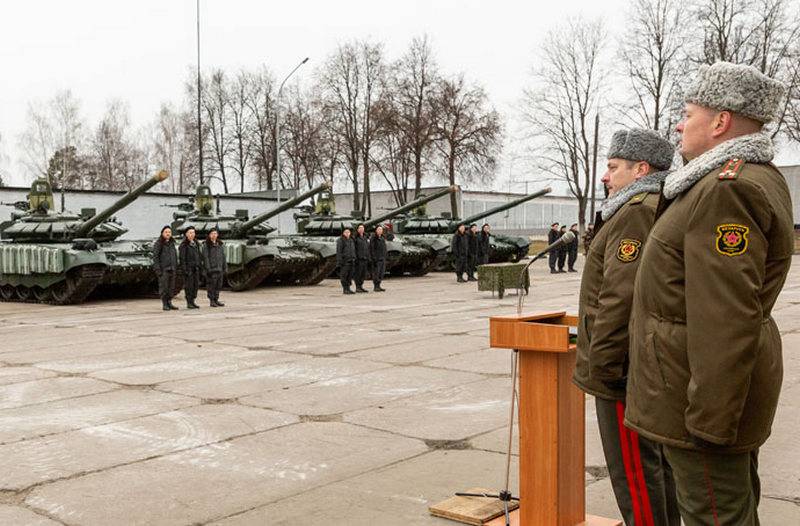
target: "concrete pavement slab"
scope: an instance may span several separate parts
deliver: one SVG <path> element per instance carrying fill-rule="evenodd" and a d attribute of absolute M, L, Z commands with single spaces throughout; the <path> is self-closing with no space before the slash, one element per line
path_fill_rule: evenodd
<path fill-rule="evenodd" d="M 71 522 L 89 526 L 190 524 L 199 523 L 241 512 L 293 494 L 418 455 L 426 450 L 422 442 L 340 423 L 303 423 L 232 440 L 221 444 L 203 447 L 52 484 L 34 489 L 26 499 L 26 504 Z"/>
<path fill-rule="evenodd" d="M 33 405 L 57 400 L 77 397 L 109 391 L 118 388 L 112 384 L 88 378 L 66 377 L 68 378 L 50 378 L 0 386 L 0 410 Z"/>
<path fill-rule="evenodd" d="M 227 404 L 212 404 L 193 407 L 99 426 L 89 427 L 67 433 L 0 446 L 0 490 L 19 491 L 32 485 L 85 473 L 222 441 L 238 436 L 248 435 L 296 422 L 298 417 L 273 411 Z"/>
<path fill-rule="evenodd" d="M 335 378 L 293 388 L 265 393 L 240 399 L 241 403 L 308 415 L 325 415 L 336 414 L 366 407 L 370 407 L 393 400 L 445 387 L 481 380 L 481 376 L 472 374 L 437 370 L 420 367 L 392 367 L 362 374 Z"/>

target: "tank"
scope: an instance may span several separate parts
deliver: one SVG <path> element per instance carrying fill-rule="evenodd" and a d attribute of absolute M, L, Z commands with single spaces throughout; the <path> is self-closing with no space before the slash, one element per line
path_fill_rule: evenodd
<path fill-rule="evenodd" d="M 457 220 L 447 217 L 428 217 L 423 208 L 417 207 L 410 216 L 395 220 L 392 225 L 393 230 L 401 239 L 412 241 L 426 240 L 431 241 L 435 239 L 447 244 L 448 258 L 438 266 L 438 270 L 450 270 L 453 264 L 452 259 L 449 255 L 451 237 L 461 223 L 469 225 L 492 215 L 517 206 L 528 201 L 551 192 L 551 187 L 543 190 L 518 198 L 461 220 Z M 490 252 L 489 259 L 490 263 L 505 262 L 515 262 L 527 256 L 530 243 L 529 239 L 519 236 L 509 236 L 492 234 L 490 241 Z"/>
<path fill-rule="evenodd" d="M 455 191 L 456 187 L 448 187 L 428 196 L 423 197 L 368 220 L 363 219 L 357 212 L 346 217 L 335 215 L 335 206 L 332 194 L 328 192 L 321 195 L 314 210 L 303 213 L 295 214 L 298 232 L 297 237 L 301 243 L 314 241 L 330 243 L 335 247 L 336 241 L 346 227 L 354 231 L 358 224 L 363 223 L 368 233 L 380 224 L 384 224 L 395 216 L 405 213 L 428 202 Z M 423 276 L 446 260 L 449 243 L 444 243 L 437 239 L 400 239 L 394 235 L 387 224 L 387 254 L 386 271 L 393 275 L 411 274 L 417 276 Z"/>
<path fill-rule="evenodd" d="M 330 184 L 326 182 L 294 198 L 283 202 L 278 207 L 250 218 L 247 210 L 237 210 L 233 215 L 221 213 L 210 188 L 204 185 L 198 187 L 192 203 L 179 205 L 180 211 L 173 214 L 174 221 L 171 225 L 175 234 L 182 237 L 190 225 L 197 231 L 197 239 L 204 240 L 211 228 L 217 228 L 222 240 L 228 264 L 227 282 L 233 291 L 249 290 L 263 284 L 284 285 L 313 285 L 323 280 L 335 268 L 335 248 L 325 244 L 313 243 L 302 244 L 293 242 L 290 238 L 268 235 L 275 231 L 266 221 L 284 211 L 292 208 L 313 196 L 329 188 Z"/>
<path fill-rule="evenodd" d="M 107 208 L 98 213 L 93 209 L 83 209 L 80 214 L 67 211 L 55 212 L 52 188 L 46 179 L 38 179 L 32 183 L 27 201 L 13 203 L 14 209 L 10 220 L 0 224 L 0 300 L 7 301 L 36 302 L 62 305 L 82 302 L 100 287 L 119 289 L 129 286 L 148 291 L 155 281 L 148 242 L 116 240 L 128 230 L 112 216 L 128 205 L 143 193 L 168 177 L 167 171 L 160 172 L 123 196 Z"/>

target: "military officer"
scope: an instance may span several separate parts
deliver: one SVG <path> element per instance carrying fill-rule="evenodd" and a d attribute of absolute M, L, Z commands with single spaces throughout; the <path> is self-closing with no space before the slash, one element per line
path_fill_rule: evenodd
<path fill-rule="evenodd" d="M 681 155 L 687 162 L 666 178 L 657 218 L 642 254 L 634 290 L 626 416 L 626 424 L 647 438 L 664 444 L 665 455 L 673 469 L 681 515 L 686 525 L 757 525 L 760 490 L 757 468 L 758 449 L 768 438 L 778 402 L 782 375 L 781 336 L 770 313 L 788 274 L 793 247 L 792 209 L 787 183 L 772 163 L 775 146 L 763 126 L 778 115 L 786 87 L 749 66 L 719 62 L 702 68 L 686 92 L 684 118 L 676 127 L 681 136 Z"/>
<path fill-rule="evenodd" d="M 162 301 L 162 307 L 164 311 L 175 310 L 179 309 L 171 303 L 176 283 L 176 273 L 178 266 L 178 255 L 175 247 L 175 243 L 170 226 L 166 225 L 161 230 L 158 240 L 155 241 L 152 252 L 153 268 L 158 277 L 159 295 Z"/>
<path fill-rule="evenodd" d="M 468 258 L 468 243 L 466 231 L 466 225 L 462 223 L 458 225 L 457 230 L 454 234 L 451 243 L 451 251 L 454 261 L 457 278 L 457 282 L 462 283 L 467 281 L 463 277 L 464 273 L 467 272 Z"/>
<path fill-rule="evenodd" d="M 363 286 L 367 273 L 367 269 L 369 262 L 369 240 L 365 233 L 365 225 L 359 224 L 356 229 L 356 233 L 354 237 L 355 258 L 353 272 L 353 277 L 356 287 L 356 293 L 365 293 L 369 292 Z"/>
<path fill-rule="evenodd" d="M 206 283 L 207 295 L 211 307 L 223 307 L 226 305 L 218 299 L 223 285 L 225 276 L 227 272 L 227 264 L 225 252 L 222 240 L 219 237 L 219 232 L 217 228 L 213 226 L 208 233 L 203 252 L 203 266 L 206 277 Z"/>
<path fill-rule="evenodd" d="M 351 232 L 350 228 L 345 228 L 337 241 L 336 248 L 336 256 L 340 279 L 343 290 L 343 294 L 356 294 L 352 291 L 351 286 L 353 279 L 353 269 L 356 258 L 355 244 L 351 236 Z"/>
<path fill-rule="evenodd" d="M 559 222 L 551 223 L 551 227 L 548 233 L 548 245 L 551 245 L 555 242 L 560 238 L 559 227 Z M 551 274 L 557 273 L 556 266 L 557 261 L 559 252 L 558 248 L 550 251 L 548 257 L 548 261 L 550 269 Z"/>
<path fill-rule="evenodd" d="M 628 362 L 628 327 L 635 276 L 640 260 L 641 250 L 653 225 L 661 186 L 673 161 L 674 147 L 653 130 L 631 129 L 614 132 L 608 151 L 607 170 L 602 180 L 609 192 L 595 227 L 595 235 L 587 256 L 581 283 L 576 368 L 572 380 L 585 392 L 594 395 L 600 436 L 612 486 L 620 511 L 628 526 L 650 525 L 679 526 L 680 522 L 672 476 L 660 445 L 623 426 Z M 573 249 L 576 255 L 578 241 L 576 237 Z"/>

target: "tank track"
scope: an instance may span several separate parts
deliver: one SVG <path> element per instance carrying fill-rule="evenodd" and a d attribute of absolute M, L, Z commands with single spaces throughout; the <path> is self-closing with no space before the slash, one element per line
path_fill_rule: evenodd
<path fill-rule="evenodd" d="M 27 287 L 13 287 L 14 291 L 10 296 L 6 294 L 0 294 L 0 301 L 22 303 L 36 303 L 58 305 L 69 305 L 83 302 L 95 289 L 102 280 L 106 270 L 103 265 L 85 265 L 70 271 L 65 280 L 47 288 L 37 291 Z M 65 290 L 59 290 L 62 286 Z"/>
<path fill-rule="evenodd" d="M 229 276 L 226 276 L 229 284 L 232 290 L 238 292 L 254 289 L 263 282 L 272 271 L 271 261 L 265 258 L 259 258 L 247 264 L 244 269 L 238 272 L 238 276 L 232 281 Z"/>
<path fill-rule="evenodd" d="M 304 286 L 309 286 L 318 284 L 331 274 L 336 266 L 336 257 L 330 257 L 320 263 L 316 268 L 314 272 L 303 279 L 297 280 L 297 285 Z"/>

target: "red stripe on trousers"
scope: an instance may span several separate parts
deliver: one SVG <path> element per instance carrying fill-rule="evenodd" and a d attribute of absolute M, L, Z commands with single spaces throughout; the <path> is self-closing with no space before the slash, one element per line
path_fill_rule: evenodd
<path fill-rule="evenodd" d="M 716 506 L 716 501 L 713 487 L 710 476 L 709 471 L 707 460 L 704 454 L 703 458 L 704 476 L 707 488 L 707 491 L 711 507 L 713 521 L 714 526 L 719 526 L 719 521 Z"/>
<path fill-rule="evenodd" d="M 639 487 L 639 491 L 642 501 L 644 519 L 647 526 L 654 526 L 654 519 L 648 492 L 642 466 L 638 434 L 633 430 L 629 430 L 632 444 L 632 450 L 636 476 L 638 480 Z"/>
<path fill-rule="evenodd" d="M 645 526 L 642 517 L 642 513 L 635 483 L 633 470 L 631 464 L 627 433 L 627 429 L 624 425 L 624 412 L 625 408 L 622 401 L 617 401 L 616 405 L 618 425 L 624 466 L 634 514 L 635 522 L 635 526 Z"/>

